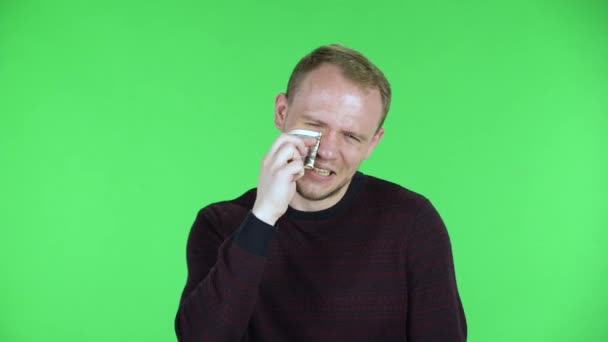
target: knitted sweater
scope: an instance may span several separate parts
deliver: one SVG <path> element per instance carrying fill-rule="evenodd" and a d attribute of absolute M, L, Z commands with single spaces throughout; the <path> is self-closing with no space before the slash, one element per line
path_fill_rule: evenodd
<path fill-rule="evenodd" d="M 395 184 L 357 172 L 343 198 L 333 207 L 317 212 L 304 212 L 289 208 L 273 228 L 250 213 L 257 192 L 253 189 L 234 200 L 212 204 L 200 210 L 190 232 L 187 245 L 188 276 L 175 321 L 176 334 L 180 341 L 290 341 L 425 341 L 465 341 L 467 333 L 466 321 L 456 282 L 450 240 L 444 224 L 437 212 L 426 198 Z"/>

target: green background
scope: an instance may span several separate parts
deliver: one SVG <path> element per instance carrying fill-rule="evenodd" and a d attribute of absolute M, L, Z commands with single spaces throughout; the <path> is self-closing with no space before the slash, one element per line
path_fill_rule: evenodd
<path fill-rule="evenodd" d="M 384 138 L 361 171 L 391 180 L 429 197 L 443 216 L 452 239 L 459 288 L 468 319 L 470 341 L 608 341 L 608 75 L 608 5 L 602 1 L 429 1 L 425 2 L 281 1 L 0 1 L 0 341 L 174 341 L 173 320 L 186 277 L 185 242 L 197 210 L 210 202 L 232 198 L 255 186 L 260 159 L 277 134 L 273 124 L 273 97 L 285 88 L 290 71 L 300 57 L 319 45 L 336 42 L 359 49 L 384 70 L 393 86 L 394 96 Z"/>

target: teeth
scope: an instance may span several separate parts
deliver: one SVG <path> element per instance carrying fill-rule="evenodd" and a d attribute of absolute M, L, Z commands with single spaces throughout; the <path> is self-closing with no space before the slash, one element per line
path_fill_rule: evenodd
<path fill-rule="evenodd" d="M 313 170 L 317 173 L 323 176 L 328 176 L 330 175 L 330 171 L 329 170 L 321 169 L 314 167 Z"/>

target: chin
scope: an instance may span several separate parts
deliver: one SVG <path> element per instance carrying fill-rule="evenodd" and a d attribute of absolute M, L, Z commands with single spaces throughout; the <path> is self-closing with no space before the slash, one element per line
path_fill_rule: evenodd
<path fill-rule="evenodd" d="M 345 185 L 349 183 L 348 180 L 337 186 L 332 186 L 328 184 L 324 186 L 313 181 L 302 179 L 296 182 L 296 191 L 303 199 L 314 201 L 318 201 L 326 199 L 334 195 L 340 191 Z"/>
<path fill-rule="evenodd" d="M 307 200 L 320 200 L 326 198 L 329 191 L 326 190 L 324 191 L 320 189 L 315 189 L 316 187 L 307 182 L 303 181 L 296 181 L 296 192 L 303 198 Z"/>
<path fill-rule="evenodd" d="M 299 187 L 296 187 L 296 190 L 299 195 L 303 198 L 310 201 L 319 201 L 327 198 L 331 196 L 331 192 L 325 192 L 325 193 L 314 191 L 308 191 Z"/>

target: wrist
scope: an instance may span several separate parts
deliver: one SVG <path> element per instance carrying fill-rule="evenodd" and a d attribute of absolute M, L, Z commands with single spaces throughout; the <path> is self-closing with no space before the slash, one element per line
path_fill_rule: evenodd
<path fill-rule="evenodd" d="M 279 217 L 278 217 L 268 210 L 265 210 L 261 208 L 254 207 L 252 210 L 252 214 L 257 218 L 262 221 L 272 226 L 274 226 Z"/>

